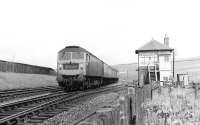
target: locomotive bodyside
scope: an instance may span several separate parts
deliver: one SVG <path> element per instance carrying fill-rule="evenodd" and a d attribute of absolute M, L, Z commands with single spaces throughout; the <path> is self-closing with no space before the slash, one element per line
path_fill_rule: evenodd
<path fill-rule="evenodd" d="M 98 87 L 102 85 L 103 84 L 104 70 L 104 62 L 99 59 L 93 55 L 89 53 L 88 52 L 88 56 L 86 70 L 86 85 L 87 83 L 86 87 L 90 88 L 91 87 Z"/>
<path fill-rule="evenodd" d="M 117 82 L 118 80 L 118 71 L 105 63 L 104 64 L 104 82 L 108 84 L 111 83 Z"/>
<path fill-rule="evenodd" d="M 103 77 L 104 75 L 104 70 L 103 66 L 104 68 L 104 63 L 99 59 L 93 56 L 94 55 L 89 55 L 88 53 L 89 58 L 88 56 L 88 60 L 87 63 L 88 61 L 88 66 L 86 67 L 87 71 L 86 74 L 87 76 L 96 77 Z"/>

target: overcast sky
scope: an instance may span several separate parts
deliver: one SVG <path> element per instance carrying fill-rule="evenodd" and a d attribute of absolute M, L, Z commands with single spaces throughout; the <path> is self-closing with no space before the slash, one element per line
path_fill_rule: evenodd
<path fill-rule="evenodd" d="M 200 0 L 62 0 L 0 0 L 0 59 L 44 66 L 56 67 L 57 52 L 61 49 L 68 45 L 79 45 L 90 51 L 95 55 L 109 64 L 120 64 L 136 62 L 138 57 L 135 54 L 135 50 L 153 38 L 162 43 L 166 32 L 170 38 L 170 46 L 176 49 L 176 58 L 184 58 L 200 56 L 200 48 L 199 44 L 200 40 Z"/>

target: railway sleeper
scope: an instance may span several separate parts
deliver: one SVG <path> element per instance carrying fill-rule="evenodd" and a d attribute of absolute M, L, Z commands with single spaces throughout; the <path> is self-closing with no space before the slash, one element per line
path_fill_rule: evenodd
<path fill-rule="evenodd" d="M 49 110 L 54 110 L 55 108 L 56 107 L 52 105 L 48 107 L 51 109 Z"/>
<path fill-rule="evenodd" d="M 50 118 L 48 116 L 44 117 L 46 116 L 38 116 L 40 115 L 31 117 L 30 121 L 31 120 L 44 120 Z"/>
<path fill-rule="evenodd" d="M 66 103 L 68 104 L 64 104 L 64 107 L 73 107 L 77 105 Z"/>
<path fill-rule="evenodd" d="M 35 115 L 35 113 L 33 112 L 31 113 L 30 113 L 26 115 L 27 119 L 28 119 Z"/>
<path fill-rule="evenodd" d="M 0 114 L 0 117 L 4 117 L 12 115 L 18 112 L 16 111 L 14 112 L 9 112 L 2 114 Z"/>
<path fill-rule="evenodd" d="M 51 117 L 56 115 L 58 113 L 54 111 L 55 112 L 48 112 L 39 114 L 39 116 L 50 116 Z"/>
<path fill-rule="evenodd" d="M 16 121 L 17 125 L 24 124 L 24 122 L 26 118 L 16 118 Z"/>
<path fill-rule="evenodd" d="M 9 111 L 13 109 L 10 107 L 3 107 L 4 111 Z"/>
<path fill-rule="evenodd" d="M 34 106 L 26 106 L 28 107 L 24 107 L 16 108 L 20 110 L 25 110 L 30 108 Z"/>
<path fill-rule="evenodd" d="M 6 111 L 2 108 L 0 108 L 0 113 L 4 113 Z"/>
<path fill-rule="evenodd" d="M 56 109 L 58 106 L 59 105 L 52 105 L 53 109 Z"/>
<path fill-rule="evenodd" d="M 4 107 L 4 109 L 3 107 L 4 111 L 8 112 L 6 111 L 10 111 L 18 108 L 15 106 L 8 106 L 10 107 Z"/>
<path fill-rule="evenodd" d="M 42 113 L 37 116 L 42 117 L 49 117 L 47 118 L 52 117 L 56 114 L 52 113 Z"/>
<path fill-rule="evenodd" d="M 18 108 L 16 109 L 25 110 L 31 108 L 36 105 L 28 105 L 23 107 Z"/>
<path fill-rule="evenodd" d="M 42 111 L 40 110 L 35 111 L 33 113 L 35 114 L 33 116 L 40 114 Z M 32 117 L 31 116 L 31 118 L 32 118 Z"/>
<path fill-rule="evenodd" d="M 44 121 L 42 120 L 33 120 L 29 119 L 31 120 L 26 121 L 26 123 L 33 123 L 31 124 L 36 123 L 42 123 Z"/>
<path fill-rule="evenodd" d="M 17 123 L 17 119 L 13 119 L 11 120 L 7 121 L 2 125 L 15 125 Z"/>
<path fill-rule="evenodd" d="M 56 114 L 54 114 L 40 115 L 40 114 L 36 116 L 33 116 L 29 119 L 25 121 L 28 123 L 41 123 L 45 120 L 49 118 L 54 116 Z"/>
<path fill-rule="evenodd" d="M 55 110 L 53 111 L 44 113 L 47 114 L 54 114 L 55 115 L 59 113 L 57 112 L 61 110 Z"/>
<path fill-rule="evenodd" d="M 13 123 L 9 121 L 7 121 L 1 124 L 2 125 L 11 125 Z"/>
<path fill-rule="evenodd" d="M 47 107 L 43 110 L 48 111 L 50 111 L 53 110 L 48 107 Z"/>
<path fill-rule="evenodd" d="M 61 107 L 56 109 L 63 111 L 67 111 L 71 108 L 73 107 Z"/>
<path fill-rule="evenodd" d="M 51 111 L 54 110 L 53 107 L 49 107 L 51 106 L 47 107 L 47 111 Z"/>
<path fill-rule="evenodd" d="M 24 120 L 25 122 L 27 118 L 26 114 L 25 116 L 21 116 L 17 118 L 15 118 L 0 125 L 13 125 L 17 124 L 18 125 L 23 124 L 24 125 Z"/>
<path fill-rule="evenodd" d="M 0 120 L 4 118 L 6 116 L 0 116 Z"/>
<path fill-rule="evenodd" d="M 13 105 L 13 110 L 16 109 L 20 108 L 17 106 L 19 105 L 15 105 L 14 107 Z"/>
<path fill-rule="evenodd" d="M 28 118 L 28 116 L 26 115 L 22 116 L 21 115 L 18 119 L 17 117 L 18 123 L 19 124 L 21 124 L 25 122 Z"/>

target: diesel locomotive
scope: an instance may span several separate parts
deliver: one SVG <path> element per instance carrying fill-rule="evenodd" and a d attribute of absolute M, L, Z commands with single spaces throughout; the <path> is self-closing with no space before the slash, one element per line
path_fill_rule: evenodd
<path fill-rule="evenodd" d="M 68 46 L 58 52 L 57 61 L 57 81 L 60 87 L 62 87 L 66 89 L 67 90 L 81 89 L 82 90 L 90 88 L 94 88 L 102 86 L 106 84 L 109 84 L 114 83 L 118 81 L 118 71 L 107 64 L 85 49 L 79 46 Z"/>

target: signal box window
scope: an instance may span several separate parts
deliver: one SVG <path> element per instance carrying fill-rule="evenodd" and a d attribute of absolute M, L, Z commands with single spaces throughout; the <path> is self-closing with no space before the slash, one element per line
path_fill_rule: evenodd
<path fill-rule="evenodd" d="M 165 57 L 164 55 L 164 60 L 165 62 L 169 62 L 169 56 L 167 54 Z"/>
<path fill-rule="evenodd" d="M 87 53 L 86 57 L 86 61 L 89 61 L 89 55 Z"/>
<path fill-rule="evenodd" d="M 164 76 L 163 79 L 164 81 L 168 81 L 168 77 Z"/>

